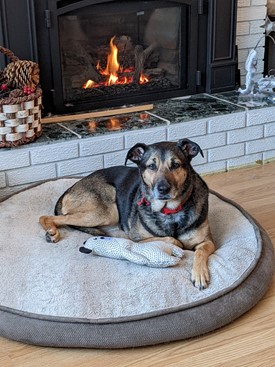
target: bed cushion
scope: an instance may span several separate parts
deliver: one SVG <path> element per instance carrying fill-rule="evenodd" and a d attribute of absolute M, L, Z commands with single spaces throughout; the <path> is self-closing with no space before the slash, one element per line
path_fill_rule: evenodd
<path fill-rule="evenodd" d="M 193 252 L 186 250 L 177 265 L 166 268 L 157 268 L 140 265 L 129 261 L 79 253 L 79 247 L 91 236 L 77 230 L 65 227 L 61 229 L 62 240 L 56 244 L 50 244 L 45 241 L 45 234 L 38 222 L 39 215 L 52 215 L 56 200 L 61 194 L 78 179 L 74 178 L 65 178 L 46 182 L 14 195 L 0 204 L 1 241 L 0 246 L 0 335 L 28 343 L 49 346 L 100 348 L 121 348 L 155 344 L 197 336 L 213 330 L 229 323 L 253 307 L 261 298 L 267 290 L 272 278 L 274 266 L 274 257 L 272 244 L 266 233 L 241 207 L 216 193 L 211 192 L 209 219 L 214 241 L 217 247 L 216 252 L 209 259 L 211 282 L 208 288 L 202 291 L 195 288 L 190 280 L 193 257 Z"/>

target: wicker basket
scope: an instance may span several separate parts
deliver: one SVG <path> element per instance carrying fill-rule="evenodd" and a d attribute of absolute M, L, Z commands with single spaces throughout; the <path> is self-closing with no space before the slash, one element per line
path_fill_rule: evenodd
<path fill-rule="evenodd" d="M 42 90 L 36 87 L 36 82 L 38 85 L 38 78 L 36 74 L 35 81 L 31 80 L 31 76 L 26 73 L 26 68 L 24 69 L 25 64 L 28 68 L 35 66 L 37 72 L 38 65 L 29 61 L 20 60 L 8 49 L 0 47 L 0 52 L 8 56 L 11 62 L 2 73 L 2 77 L 6 69 L 10 74 L 8 74 L 10 85 L 16 88 L 22 88 L 22 83 L 30 84 L 34 88 L 34 92 L 25 96 L 22 89 L 13 89 L 7 97 L 0 99 L 0 148 L 4 148 L 13 147 L 32 142 L 42 134 L 41 114 L 42 106 Z M 20 73 L 20 62 L 22 63 L 24 72 L 17 78 L 10 77 L 11 70 L 15 70 L 16 74 Z"/>

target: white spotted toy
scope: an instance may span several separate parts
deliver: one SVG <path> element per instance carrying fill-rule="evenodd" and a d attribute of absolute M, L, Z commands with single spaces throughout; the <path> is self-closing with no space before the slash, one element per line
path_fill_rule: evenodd
<path fill-rule="evenodd" d="M 127 239 L 122 238 L 106 237 L 100 236 L 102 237 L 91 237 L 82 244 L 85 245 L 79 248 L 79 252 L 102 256 L 116 259 L 127 260 L 137 264 L 153 267 L 168 267 L 177 265 L 185 253 L 182 249 L 172 244 L 167 243 L 163 241 L 156 241 L 141 243 L 137 243 Z"/>

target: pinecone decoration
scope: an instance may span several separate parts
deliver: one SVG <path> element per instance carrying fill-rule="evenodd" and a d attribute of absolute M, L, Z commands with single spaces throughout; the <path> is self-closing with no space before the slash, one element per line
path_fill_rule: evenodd
<path fill-rule="evenodd" d="M 4 74 L 2 70 L 0 70 L 0 84 L 5 83 L 6 83 L 6 78 L 5 80 Z"/>
<path fill-rule="evenodd" d="M 4 68 L 3 73 L 4 78 L 8 81 L 9 86 L 13 88 L 23 88 L 24 86 L 28 86 L 34 89 L 38 85 L 39 81 L 39 65 L 31 61 L 23 60 L 16 60 L 11 62 Z"/>

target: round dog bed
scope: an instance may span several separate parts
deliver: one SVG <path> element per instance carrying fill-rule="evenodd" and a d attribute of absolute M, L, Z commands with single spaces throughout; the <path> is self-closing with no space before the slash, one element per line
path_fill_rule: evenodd
<path fill-rule="evenodd" d="M 176 266 L 165 268 L 156 268 L 143 266 L 124 260 L 118 260 L 79 252 L 79 248 L 89 235 L 70 228 L 61 228 L 62 240 L 57 244 L 50 244 L 45 241 L 45 234 L 38 222 L 39 216 L 53 213 L 56 199 L 78 179 L 61 179 L 53 181 L 49 181 L 16 194 L 0 203 L 1 240 L 0 245 L 0 334 L 8 338 L 33 344 L 46 346 L 100 348 L 121 348 L 155 344 L 183 339 L 200 335 L 213 330 L 229 323 L 250 309 L 259 301 L 266 291 L 272 278 L 274 266 L 274 257 L 272 244 L 264 230 L 239 206 L 211 191 L 209 219 L 214 241 L 217 248 L 209 260 L 211 279 L 209 287 L 202 291 L 195 288 L 190 280 L 193 256 L 192 251 L 184 251 L 184 256 Z"/>

